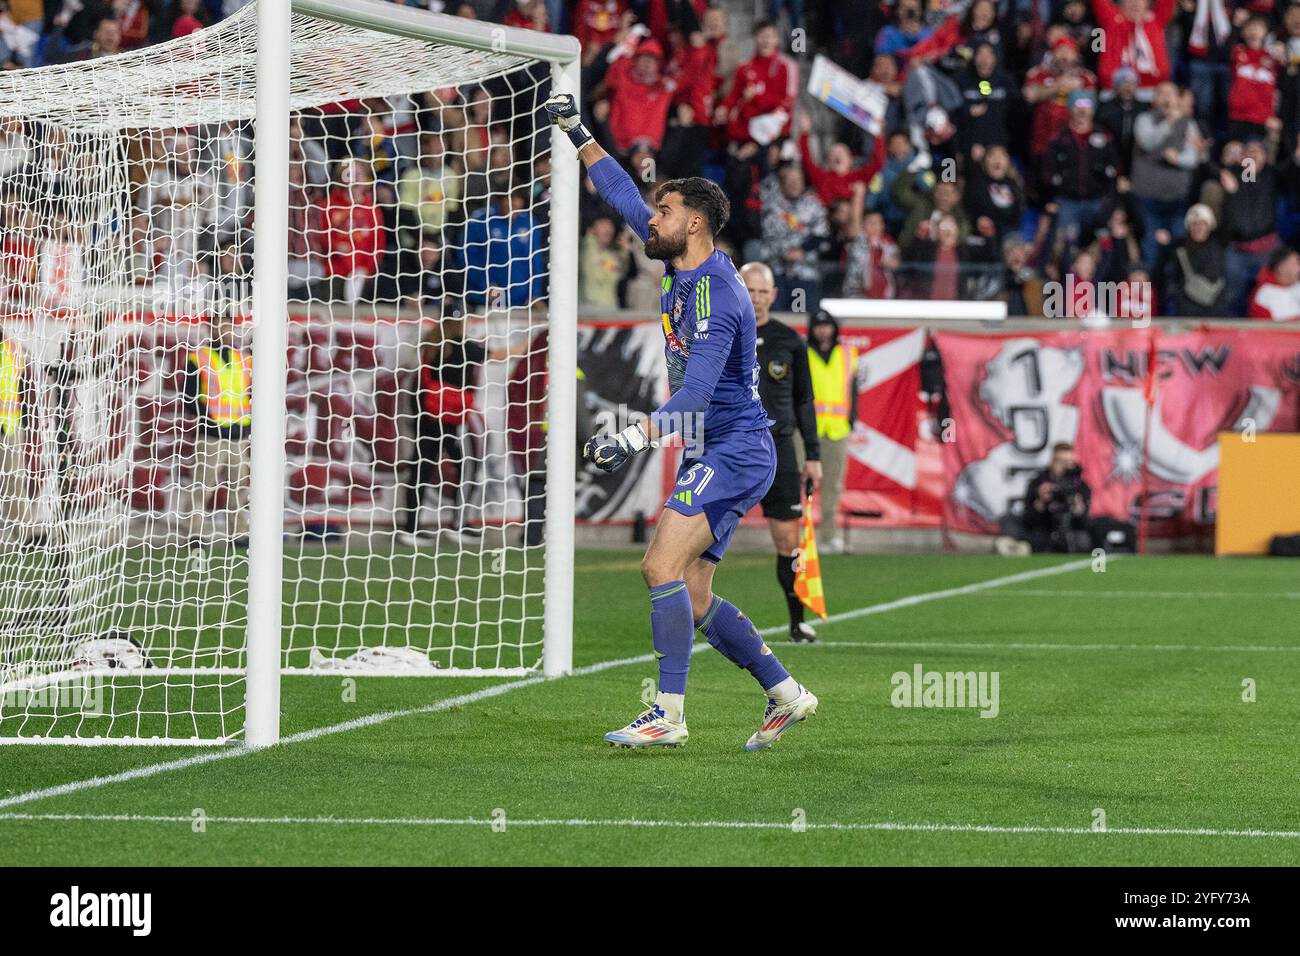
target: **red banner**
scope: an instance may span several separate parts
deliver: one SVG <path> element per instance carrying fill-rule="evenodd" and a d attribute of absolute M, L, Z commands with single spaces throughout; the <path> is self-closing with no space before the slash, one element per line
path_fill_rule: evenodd
<path fill-rule="evenodd" d="M 920 397 L 920 364 L 927 336 L 921 328 L 843 329 L 840 341 L 859 350 L 856 421 L 849 442 L 843 492 L 839 508 L 850 516 L 880 516 L 868 519 L 875 525 L 897 527 L 934 527 L 940 523 L 943 494 L 943 474 L 938 449 L 932 438 L 928 413 Z"/>
<path fill-rule="evenodd" d="M 1020 504 L 1029 476 L 1046 466 L 1052 444 L 1072 440 L 1093 495 L 1093 513 L 1134 521 L 1141 501 L 1150 337 L 1157 336 L 1148 478 L 1153 534 L 1166 535 L 1212 526 L 1217 508 L 1218 432 L 1300 431 L 1300 333 L 1247 330 L 1202 330 L 1172 336 L 1152 330 L 1070 331 L 1040 334 L 937 334 L 951 411 L 947 420 L 934 423 L 919 396 L 923 329 L 844 329 L 843 342 L 859 349 L 857 421 L 851 438 L 841 508 L 854 524 L 995 533 L 1000 519 Z M 287 387 L 289 482 L 287 522 L 390 522 L 396 480 L 403 475 L 403 438 L 413 422 L 417 322 L 357 321 L 317 327 L 292 323 Z M 194 423 L 184 415 L 180 393 L 184 348 L 201 330 L 182 320 L 110 325 L 120 356 L 132 358 L 126 381 L 113 370 L 111 388 L 88 379 L 77 386 L 77 407 L 105 407 L 103 414 L 78 413 L 75 442 L 108 441 L 93 459 L 115 464 L 95 475 L 87 496 L 129 484 L 135 509 L 159 513 L 173 510 L 183 483 Z M 581 323 L 579 340 L 589 410 L 603 414 L 619 406 L 650 410 L 666 396 L 660 332 L 651 323 Z M 672 480 L 673 455 L 666 452 L 614 477 L 583 472 L 578 485 L 578 519 L 595 523 L 653 520 Z M 481 464 L 509 429 L 510 383 L 478 381 L 476 407 L 487 410 L 467 433 L 468 487 L 486 488 Z M 14 322 L 5 324 L 38 366 L 54 366 L 61 335 Z M 33 438 L 44 481 L 33 497 L 46 501 L 53 493 L 55 437 L 50 425 Z M 495 454 L 517 475 L 524 467 L 500 448 Z"/>
<path fill-rule="evenodd" d="M 999 519 L 1018 508 L 1029 478 L 1047 464 L 1054 443 L 1074 441 L 1083 476 L 1093 490 L 1092 513 L 1135 522 L 1141 505 L 1150 336 L 1155 335 L 1156 361 L 1148 463 L 1152 533 L 1169 535 L 1212 525 L 1215 518 L 1219 431 L 1239 431 L 1245 441 L 1258 432 L 1300 430 L 1300 334 L 1207 329 L 1178 335 L 1137 329 L 992 336 L 941 333 L 934 337 L 943 360 L 951 417 L 950 440 L 944 443 L 947 524 L 956 531 L 996 533 Z"/>

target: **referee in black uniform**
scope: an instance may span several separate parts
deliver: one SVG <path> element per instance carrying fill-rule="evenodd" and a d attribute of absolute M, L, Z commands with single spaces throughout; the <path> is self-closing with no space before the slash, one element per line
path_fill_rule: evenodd
<path fill-rule="evenodd" d="M 814 490 L 820 487 L 822 472 L 813 393 L 805 340 L 788 326 L 770 317 L 770 309 L 776 297 L 774 275 L 766 264 L 751 261 L 740 270 L 756 315 L 760 396 L 768 417 L 774 421 L 771 430 L 777 452 L 777 469 L 771 486 L 760 507 L 768 522 L 777 554 L 776 575 L 789 607 L 791 640 L 815 641 L 814 629 L 804 621 L 804 606 L 795 593 L 794 556 L 799 544 L 799 522 L 802 512 L 802 484 L 809 482 Z M 795 429 L 802 435 L 805 451 L 805 464 L 799 468 L 794 441 Z"/>

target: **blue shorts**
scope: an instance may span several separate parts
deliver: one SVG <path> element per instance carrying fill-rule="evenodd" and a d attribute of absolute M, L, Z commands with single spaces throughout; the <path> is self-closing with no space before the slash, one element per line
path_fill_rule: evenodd
<path fill-rule="evenodd" d="M 740 433 L 712 446 L 706 445 L 702 454 L 692 458 L 684 458 L 678 472 L 676 485 L 664 506 L 686 516 L 704 513 L 715 541 L 700 556 L 715 563 L 720 562 L 743 515 L 765 497 L 773 480 L 777 464 L 776 449 L 768 427 Z"/>

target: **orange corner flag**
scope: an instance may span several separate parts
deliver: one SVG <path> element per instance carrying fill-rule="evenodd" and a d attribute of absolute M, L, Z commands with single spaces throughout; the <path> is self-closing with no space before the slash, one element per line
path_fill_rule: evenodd
<path fill-rule="evenodd" d="M 826 619 L 827 615 L 812 516 L 808 498 L 804 496 L 799 549 L 796 561 L 795 593 L 803 604 L 821 618 Z"/>

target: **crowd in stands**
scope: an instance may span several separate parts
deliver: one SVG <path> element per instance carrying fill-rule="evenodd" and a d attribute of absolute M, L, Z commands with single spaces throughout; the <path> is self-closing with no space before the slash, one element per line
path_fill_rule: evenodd
<path fill-rule="evenodd" d="M 727 13 L 703 0 L 634 4 L 613 0 L 576 4 L 577 20 L 602 10 L 607 33 L 585 46 L 587 116 L 599 140 L 645 180 L 705 174 L 725 185 L 734 211 L 723 240 L 738 260 L 763 259 L 777 276 L 777 309 L 814 310 L 821 296 L 1005 299 L 1012 314 L 1087 317 L 1104 303 L 1132 318 L 1160 315 L 1300 319 L 1296 242 L 1300 229 L 1300 0 L 899 0 L 853 4 L 771 4 L 772 19 L 755 23 L 752 38 L 729 36 Z M 584 209 L 584 271 L 603 275 L 583 288 L 590 305 L 653 308 L 654 287 L 640 287 L 634 250 L 590 191 Z M 817 53 L 866 82 L 853 123 L 802 92 Z M 1066 286 L 1063 306 L 1051 303 L 1051 283 Z"/>
<path fill-rule="evenodd" d="M 289 204 L 290 290 L 294 297 L 344 302 L 417 300 L 480 307 L 497 294 L 501 304 L 515 306 L 545 296 L 546 192 L 549 173 L 549 130 L 535 109 L 549 91 L 549 72 L 541 65 L 479 85 L 330 103 L 291 116 Z M 250 296 L 254 164 L 252 124 L 238 122 L 173 129 L 128 129 L 112 148 L 43 122 L 0 116 L 0 248 L 8 291 L 67 287 L 90 273 L 121 273 L 122 269 L 92 269 L 87 261 L 103 227 L 128 239 L 130 280 L 178 300 L 209 301 L 235 293 L 244 301 Z M 47 3 L 0 0 L 0 55 L 7 68 L 49 67 L 92 60 L 188 35 L 246 7 L 248 0 L 57 0 Z M 94 170 L 124 154 L 125 176 L 97 175 Z M 522 8 L 513 8 L 502 19 L 515 24 Z"/>
<path fill-rule="evenodd" d="M 412 0 L 411 5 L 528 29 L 573 33 L 582 43 L 584 115 L 599 141 L 650 190 L 667 177 L 705 175 L 724 185 L 733 209 L 721 243 L 739 261 L 761 258 L 777 276 L 777 310 L 814 311 L 824 296 L 1006 299 L 1011 314 L 1054 315 L 1050 283 L 1069 284 L 1063 314 L 1084 317 L 1102 298 L 1099 284 L 1142 291 L 1118 302 L 1132 314 L 1300 320 L 1300 0 L 909 0 L 807 3 L 777 0 L 743 37 L 732 34 L 737 9 L 719 0 Z M 515 306 L 543 293 L 545 279 L 546 126 L 536 113 L 547 84 L 541 68 L 525 86 L 513 81 L 326 106 L 294 115 L 290 189 L 291 279 L 297 293 L 344 301 L 462 297 L 476 305 L 498 290 Z M 143 134 L 134 143 L 132 238 L 138 276 L 180 286 L 246 275 L 251 253 L 251 129 L 232 123 L 216 131 Z M 0 60 L 7 69 L 78 62 L 187 35 L 240 9 L 245 0 L 0 0 Z M 584 306 L 658 311 L 658 268 L 584 179 L 579 289 Z M 818 55 L 865 81 L 858 122 L 851 122 L 804 92 Z M 0 176 L 34 162 L 58 170 L 58 140 L 11 120 L 0 123 Z M 7 271 L 21 255 L 21 203 L 4 203 Z"/>

